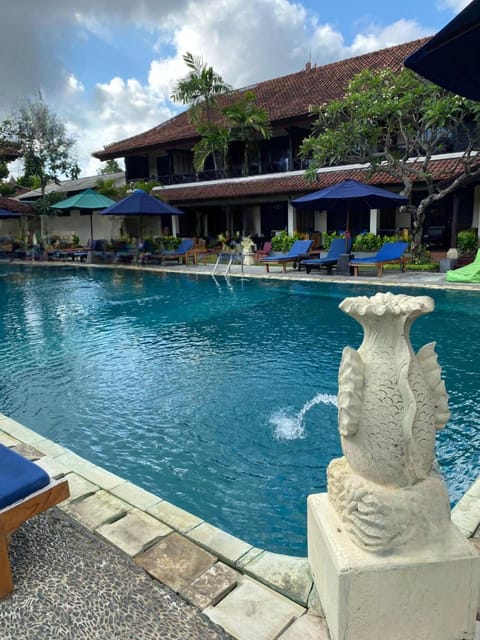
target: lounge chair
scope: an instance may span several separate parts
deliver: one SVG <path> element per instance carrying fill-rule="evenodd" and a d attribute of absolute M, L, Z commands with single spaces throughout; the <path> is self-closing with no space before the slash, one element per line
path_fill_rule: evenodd
<path fill-rule="evenodd" d="M 69 496 L 68 480 L 52 480 L 46 472 L 37 465 L 5 446 L 0 444 L 0 598 L 6 597 L 13 589 L 13 579 L 8 554 L 8 543 L 10 535 L 22 524 L 32 517 L 57 504 Z"/>
<path fill-rule="evenodd" d="M 362 266 L 377 266 L 377 277 L 381 277 L 383 272 L 383 266 L 387 264 L 400 264 L 402 273 L 405 269 L 405 264 L 407 263 L 408 259 L 403 255 L 408 248 L 409 244 L 408 242 L 395 241 L 397 242 L 386 243 L 380 248 L 375 256 L 355 259 L 349 261 L 349 265 L 353 270 L 354 275 L 358 276 L 358 269 Z"/>
<path fill-rule="evenodd" d="M 307 274 L 311 271 L 312 267 L 317 267 L 319 268 L 324 267 L 327 269 L 327 273 L 331 273 L 334 266 L 337 264 L 339 256 L 343 254 L 349 253 L 352 245 L 352 239 L 337 238 L 332 241 L 326 256 L 322 258 L 315 258 L 302 260 L 300 264 L 306 268 Z"/>
<path fill-rule="evenodd" d="M 162 265 L 165 260 L 175 260 L 179 263 L 182 261 L 185 265 L 187 262 L 188 252 L 192 251 L 194 247 L 194 240 L 191 238 L 184 238 L 181 242 L 179 246 L 176 250 L 163 250 L 161 253 L 161 259 Z"/>
<path fill-rule="evenodd" d="M 260 260 L 260 264 L 265 264 L 267 273 L 269 270 L 270 264 L 278 264 L 282 266 L 285 273 L 286 271 L 286 266 L 289 262 L 293 262 L 295 266 L 309 251 L 312 244 L 312 240 L 296 240 L 293 244 L 289 252 L 286 254 L 278 256 L 267 256 Z"/>
<path fill-rule="evenodd" d="M 480 282 L 480 251 L 479 249 L 473 262 L 469 264 L 454 270 L 447 270 L 445 277 L 448 282 Z"/>

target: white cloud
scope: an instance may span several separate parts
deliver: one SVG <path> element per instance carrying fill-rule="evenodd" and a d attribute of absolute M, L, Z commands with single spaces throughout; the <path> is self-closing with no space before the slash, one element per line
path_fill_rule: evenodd
<path fill-rule="evenodd" d="M 415 21 L 407 20 L 400 20 L 385 27 L 373 25 L 367 28 L 365 33 L 357 35 L 349 49 L 351 55 L 357 55 L 402 43 L 432 34 L 432 30 L 420 27 Z"/>
<path fill-rule="evenodd" d="M 67 79 L 66 84 L 66 88 L 68 92 L 75 93 L 81 93 L 85 91 L 85 87 L 78 79 L 74 74 L 70 74 Z"/>
<path fill-rule="evenodd" d="M 472 1 L 470 0 L 441 0 L 437 3 L 438 9 L 449 9 L 455 14 L 459 13 L 462 10 Z"/>

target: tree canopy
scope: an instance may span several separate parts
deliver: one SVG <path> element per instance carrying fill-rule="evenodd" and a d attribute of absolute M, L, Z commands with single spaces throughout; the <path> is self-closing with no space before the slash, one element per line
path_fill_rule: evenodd
<path fill-rule="evenodd" d="M 307 176 L 312 180 L 318 168 L 349 163 L 366 164 L 373 173 L 381 171 L 391 176 L 402 185 L 402 194 L 410 198 L 410 211 L 412 215 L 412 250 L 415 254 L 420 247 L 426 208 L 469 183 L 475 177 L 480 176 L 480 138 L 479 134 L 480 104 L 455 95 L 423 79 L 407 69 L 397 72 L 386 70 L 376 72 L 369 70 L 363 71 L 352 79 L 343 98 L 313 108 L 312 112 L 316 117 L 312 134 L 301 145 L 301 156 L 309 162 Z M 458 152 L 452 174 L 439 182 L 432 173 L 433 155 L 453 150 Z M 421 182 L 427 193 L 415 207 L 412 201 L 414 184 Z"/>
<path fill-rule="evenodd" d="M 183 57 L 184 62 L 190 70 L 188 74 L 177 82 L 171 94 L 171 99 L 176 102 L 191 105 L 190 115 L 191 121 L 200 124 L 204 116 L 207 124 L 211 124 L 212 118 L 217 96 L 223 94 L 230 92 L 231 88 L 213 68 L 205 63 L 202 58 L 187 52 Z"/>
<path fill-rule="evenodd" d="M 109 174 L 118 173 L 122 171 L 122 169 L 116 159 L 108 159 L 104 164 L 104 166 L 100 167 L 97 172 L 98 175 L 105 175 Z"/>
<path fill-rule="evenodd" d="M 41 97 L 31 100 L 20 108 L 13 116 L 0 125 L 1 132 L 0 137 L 9 141 L 18 151 L 24 162 L 24 177 L 37 180 L 43 196 L 47 184 L 52 181 L 57 181 L 62 174 L 74 179 L 78 178 L 79 168 L 71 152 L 76 141 L 67 134 L 65 125 L 58 118 L 55 113 L 50 110 Z"/>

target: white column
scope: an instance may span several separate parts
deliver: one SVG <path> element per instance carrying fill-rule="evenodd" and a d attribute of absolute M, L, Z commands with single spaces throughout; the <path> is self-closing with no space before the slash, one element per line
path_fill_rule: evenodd
<path fill-rule="evenodd" d="M 261 233 L 261 210 L 260 205 L 254 205 L 252 208 L 252 219 L 254 230 L 254 234 L 260 235 Z"/>
<path fill-rule="evenodd" d="M 377 234 L 379 227 L 380 211 L 377 209 L 371 209 L 370 212 L 370 230 L 369 228 L 370 233 Z"/>
<path fill-rule="evenodd" d="M 293 235 L 295 230 L 296 230 L 296 211 L 291 202 L 288 202 L 288 214 L 287 231 L 289 235 Z"/>
<path fill-rule="evenodd" d="M 314 229 L 321 232 L 324 235 L 327 231 L 327 211 L 314 211 Z"/>
<path fill-rule="evenodd" d="M 179 229 L 179 226 L 178 215 L 173 215 L 171 216 L 172 226 L 172 235 L 175 237 L 177 237 Z"/>
<path fill-rule="evenodd" d="M 480 185 L 476 185 L 474 192 L 474 199 L 472 217 L 472 228 L 477 228 L 477 234 L 480 238 Z"/>

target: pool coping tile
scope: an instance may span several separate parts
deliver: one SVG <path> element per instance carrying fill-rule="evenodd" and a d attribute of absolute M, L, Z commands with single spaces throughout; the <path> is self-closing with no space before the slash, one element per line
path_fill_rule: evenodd
<path fill-rule="evenodd" d="M 206 522 L 203 522 L 195 527 L 186 534 L 188 538 L 205 548 L 215 553 L 219 558 L 228 562 L 231 566 L 235 566 L 236 562 L 246 554 L 253 549 L 252 545 Z"/>
<path fill-rule="evenodd" d="M 97 527 L 95 531 L 114 545 L 119 548 L 132 558 L 142 552 L 147 548 L 166 536 L 172 533 L 172 529 L 144 511 L 134 508 L 122 517 L 112 522 L 108 522 Z"/>
<path fill-rule="evenodd" d="M 221 626 L 239 640 L 274 640 L 297 618 L 305 613 L 305 608 L 257 582 L 249 578 L 244 578 L 241 583 L 215 606 L 208 607 L 203 611 L 211 620 Z"/>
<path fill-rule="evenodd" d="M 204 522 L 202 519 L 176 506 L 165 500 L 162 500 L 153 506 L 148 508 L 147 512 L 163 522 L 173 529 L 182 533 L 186 533 Z"/>
<path fill-rule="evenodd" d="M 90 530 L 95 530 L 102 525 L 118 520 L 125 515 L 128 511 L 132 510 L 132 506 L 120 500 L 105 490 L 101 489 L 95 493 L 67 502 L 61 503 L 60 508 L 67 514 L 83 524 Z"/>
<path fill-rule="evenodd" d="M 128 481 L 123 481 L 122 483 L 113 487 L 110 491 L 112 494 L 125 501 L 133 505 L 139 509 L 145 511 L 153 507 L 163 500 L 154 494 Z"/>

